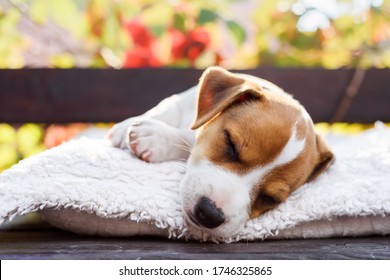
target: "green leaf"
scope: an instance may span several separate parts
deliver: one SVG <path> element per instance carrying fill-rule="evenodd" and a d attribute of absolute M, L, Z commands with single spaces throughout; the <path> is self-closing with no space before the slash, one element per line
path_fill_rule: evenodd
<path fill-rule="evenodd" d="M 164 33 L 166 29 L 162 26 L 158 25 L 159 26 L 150 26 L 150 31 L 157 37 L 161 37 Z"/>
<path fill-rule="evenodd" d="M 118 40 L 117 31 L 120 30 L 121 26 L 115 14 L 111 12 L 107 16 L 104 23 L 103 29 L 102 42 L 108 47 L 112 49 L 115 49 L 118 45 L 119 41 Z"/>
<path fill-rule="evenodd" d="M 150 26 L 158 26 L 156 25 L 166 26 L 168 22 L 170 24 L 173 17 L 173 8 L 168 4 L 164 1 L 154 1 L 156 2 L 151 5 L 147 7 L 149 8 L 143 10 L 141 14 L 141 20 L 145 25 Z"/>
<path fill-rule="evenodd" d="M 188 59 L 182 59 L 178 60 L 174 62 L 169 64 L 170 67 L 177 68 L 186 68 L 191 67 L 191 65 Z"/>
<path fill-rule="evenodd" d="M 227 21 L 226 22 L 226 23 L 231 33 L 238 44 L 242 44 L 246 39 L 246 33 L 244 29 L 236 22 L 231 20 Z"/>
<path fill-rule="evenodd" d="M 174 25 L 175 29 L 179 30 L 180 31 L 184 32 L 186 31 L 185 26 L 185 19 L 184 15 L 175 13 L 174 18 Z"/>
<path fill-rule="evenodd" d="M 219 18 L 218 14 L 211 10 L 203 9 L 201 9 L 201 10 L 198 17 L 198 24 L 203 25 L 210 22 L 214 22 Z"/>
<path fill-rule="evenodd" d="M 70 31 L 74 34 L 78 36 L 82 36 L 86 32 L 87 28 L 87 23 L 86 19 L 81 12 L 74 1 L 64 0 L 58 0 L 54 1 L 50 1 L 47 5 L 50 5 L 50 18 L 56 22 L 60 26 Z"/>

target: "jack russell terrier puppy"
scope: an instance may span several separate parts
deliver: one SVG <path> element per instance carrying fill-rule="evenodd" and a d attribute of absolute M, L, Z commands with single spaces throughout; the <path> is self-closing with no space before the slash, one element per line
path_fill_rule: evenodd
<path fill-rule="evenodd" d="M 289 195 L 303 184 L 312 180 L 328 168 L 334 160 L 334 156 L 324 141 L 314 130 L 313 122 L 303 106 L 280 88 L 265 80 L 248 75 L 232 73 L 220 67 L 211 67 L 205 70 L 198 85 L 180 94 L 169 97 L 141 116 L 128 119 L 115 125 L 109 132 L 108 136 L 114 146 L 130 150 L 135 156 L 147 162 L 157 162 L 188 159 L 186 173 L 181 183 L 180 190 L 184 215 L 189 226 L 205 231 L 213 236 L 222 237 L 233 236 L 249 219 L 257 217 L 286 200 Z M 196 112 L 195 120 L 191 123 Z"/>

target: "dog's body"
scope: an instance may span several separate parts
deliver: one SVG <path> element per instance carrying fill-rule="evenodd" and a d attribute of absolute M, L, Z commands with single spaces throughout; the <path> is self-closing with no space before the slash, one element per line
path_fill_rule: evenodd
<path fill-rule="evenodd" d="M 184 214 L 189 225 L 204 230 L 215 236 L 230 236 L 240 229 L 249 218 L 254 218 L 275 207 L 287 199 L 288 195 L 305 183 L 315 178 L 330 165 L 334 158 L 332 153 L 324 142 L 314 131 L 313 123 L 307 112 L 299 103 L 277 86 L 269 82 L 249 75 L 233 74 L 219 67 L 211 67 L 205 71 L 198 85 L 178 95 L 171 96 L 143 115 L 126 120 L 114 126 L 108 133 L 113 145 L 122 148 L 128 148 L 139 158 L 148 162 L 156 162 L 188 159 L 187 171 L 180 188 Z"/>

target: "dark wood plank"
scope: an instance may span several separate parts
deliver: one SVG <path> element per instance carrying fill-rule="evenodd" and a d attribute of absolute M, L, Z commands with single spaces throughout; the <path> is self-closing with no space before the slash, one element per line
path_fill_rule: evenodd
<path fill-rule="evenodd" d="M 162 99 L 172 94 L 180 92 L 195 84 L 201 71 L 193 70 L 143 69 L 126 70 L 100 69 L 24 69 L 22 70 L 0 70 L 0 122 L 17 123 L 29 121 L 34 122 L 55 122 L 59 123 L 72 122 L 117 122 L 129 116 L 142 114 L 146 110 L 154 106 Z"/>
<path fill-rule="evenodd" d="M 0 122 L 16 123 L 27 122 L 57 123 L 74 122 L 116 122 L 131 116 L 138 115 L 157 104 L 162 99 L 172 94 L 180 92 L 195 84 L 198 80 L 202 71 L 193 69 L 126 69 L 122 70 L 104 69 L 21 69 L 19 70 L 0 70 Z M 330 120 L 353 75 L 354 70 L 343 70 L 267 68 L 260 68 L 251 70 L 238 71 L 255 75 L 269 80 L 279 85 L 303 103 L 316 122 Z M 390 103 L 390 96 L 388 92 L 390 73 L 390 69 L 369 69 L 358 94 L 344 120 L 348 122 L 358 122 L 369 123 L 377 120 L 390 121 L 389 107 Z"/>
<path fill-rule="evenodd" d="M 177 241 L 151 237 L 117 238 L 108 238 L 79 236 L 71 233 L 59 231 L 47 231 L 45 232 L 0 232 L 0 259 L 137 259 L 390 259 L 390 236 L 382 237 L 346 238 L 307 240 L 271 240 L 255 242 L 248 242 L 229 244 L 221 244 Z"/>

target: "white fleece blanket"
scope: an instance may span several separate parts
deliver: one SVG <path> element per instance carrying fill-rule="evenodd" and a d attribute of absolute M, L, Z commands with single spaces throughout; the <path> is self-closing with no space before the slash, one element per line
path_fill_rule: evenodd
<path fill-rule="evenodd" d="M 336 161 L 332 167 L 314 182 L 305 185 L 291 195 L 287 201 L 275 209 L 254 220 L 248 221 L 243 229 L 236 235 L 222 239 L 215 238 L 199 231 L 188 229 L 183 219 L 178 190 L 179 183 L 185 171 L 185 165 L 177 162 L 169 162 L 157 164 L 148 164 L 133 157 L 126 151 L 111 147 L 102 140 L 85 138 L 77 139 L 27 159 L 0 174 L 0 224 L 17 216 L 38 210 L 44 218 L 55 226 L 82 234 L 91 234 L 109 236 L 157 235 L 172 238 L 192 239 L 205 241 L 230 242 L 242 240 L 259 240 L 267 238 L 314 238 L 344 236 L 354 236 L 390 233 L 390 129 L 381 125 L 356 136 L 331 137 L 328 139 L 336 156 Z"/>

